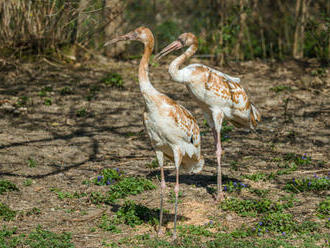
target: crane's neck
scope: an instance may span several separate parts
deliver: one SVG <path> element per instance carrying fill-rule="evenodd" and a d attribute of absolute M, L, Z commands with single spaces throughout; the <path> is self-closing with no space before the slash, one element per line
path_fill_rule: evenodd
<path fill-rule="evenodd" d="M 152 85 L 149 79 L 148 71 L 149 65 L 149 60 L 152 53 L 154 41 L 152 40 L 149 41 L 144 43 L 144 53 L 141 60 L 139 65 L 138 78 L 140 86 L 140 89 L 143 95 L 144 96 L 146 95 L 144 94 L 149 94 L 158 92 Z"/>
<path fill-rule="evenodd" d="M 179 69 L 181 65 L 193 55 L 194 55 L 198 48 L 198 44 L 194 43 L 181 55 L 171 62 L 170 66 L 169 67 L 169 72 L 173 80 L 180 82 L 185 82 L 186 80 L 183 73 L 182 72 L 181 74 Z"/>

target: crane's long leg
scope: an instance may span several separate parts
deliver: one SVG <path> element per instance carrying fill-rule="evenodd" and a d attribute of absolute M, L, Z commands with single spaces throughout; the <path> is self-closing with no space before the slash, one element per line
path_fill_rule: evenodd
<path fill-rule="evenodd" d="M 175 209 L 174 224 L 173 237 L 174 241 L 177 237 L 176 232 L 177 212 L 178 204 L 179 186 L 179 170 L 182 159 L 182 155 L 180 150 L 178 149 L 177 148 L 174 152 L 174 159 L 176 170 L 176 182 L 174 190 L 175 194 Z"/>
<path fill-rule="evenodd" d="M 156 154 L 159 166 L 160 166 L 161 181 L 161 185 L 160 202 L 160 211 L 159 224 L 158 235 L 161 235 L 162 233 L 161 226 L 162 228 L 163 216 L 163 204 L 164 192 L 166 187 L 165 182 L 164 170 L 163 165 L 163 152 L 159 151 L 156 151 Z"/>
<path fill-rule="evenodd" d="M 217 192 L 216 201 L 222 200 L 224 197 L 222 189 L 222 182 L 221 163 L 221 156 L 222 152 L 221 141 L 221 135 L 220 131 L 222 126 L 223 118 L 223 113 L 219 112 L 221 113 L 215 114 L 213 115 L 214 125 L 213 133 L 215 137 L 216 151 L 217 161 L 218 165 L 217 170 Z"/>

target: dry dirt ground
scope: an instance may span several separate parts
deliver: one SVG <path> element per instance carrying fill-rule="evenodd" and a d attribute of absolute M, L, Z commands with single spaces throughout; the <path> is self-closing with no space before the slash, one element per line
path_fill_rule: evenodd
<path fill-rule="evenodd" d="M 108 205 L 94 205 L 86 198 L 60 199 L 52 189 L 57 188 L 64 192 L 106 192 L 106 187 L 82 184 L 87 180 L 94 180 L 103 168 L 118 168 L 129 175 L 139 175 L 150 178 L 158 188 L 129 198 L 150 208 L 158 208 L 160 190 L 158 178 L 159 170 L 147 167 L 155 157 L 142 123 L 143 102 L 137 81 L 138 60 L 123 61 L 113 60 L 107 64 L 97 65 L 93 63 L 65 65 L 49 63 L 46 59 L 38 62 L 18 64 L 0 61 L 0 177 L 16 184 L 21 191 L 0 195 L 2 201 L 21 213 L 15 220 L 4 223 L 8 226 L 17 226 L 19 232 L 27 233 L 39 224 L 54 232 L 71 231 L 75 247 L 103 247 L 102 243 L 141 233 L 156 234 L 155 228 L 147 224 L 134 228 L 125 227 L 122 233 L 113 234 L 96 227 L 103 213 L 114 213 L 114 209 Z M 221 68 L 211 65 L 207 59 L 201 62 L 231 75 L 240 77 L 242 84 L 247 90 L 251 99 L 262 113 L 262 121 L 255 132 L 233 129 L 229 134 L 229 140 L 223 143 L 223 174 L 230 179 L 242 180 L 241 176 L 258 172 L 269 172 L 276 169 L 275 158 L 282 157 L 285 153 L 306 154 L 312 157 L 313 164 L 304 168 L 300 168 L 291 175 L 283 175 L 270 182 L 254 182 L 247 179 L 242 181 L 261 189 L 271 189 L 271 198 L 276 199 L 280 194 L 286 178 L 329 174 L 329 115 L 330 111 L 329 88 L 330 83 L 329 68 L 321 71 L 315 61 L 301 62 L 292 61 L 278 62 L 265 62 L 259 61 L 232 63 Z M 180 223 L 200 225 L 218 217 L 222 224 L 230 229 L 238 227 L 247 220 L 232 213 L 225 213 L 215 205 L 211 189 L 216 187 L 215 173 L 216 161 L 211 132 L 203 122 L 202 112 L 192 100 L 185 86 L 172 82 L 167 72 L 168 61 L 164 60 L 160 65 L 153 65 L 150 69 L 151 80 L 155 87 L 188 108 L 198 120 L 202 133 L 202 152 L 206 159 L 206 166 L 199 175 L 181 175 L 181 189 L 183 193 L 179 207 Z M 298 196 L 301 201 L 295 212 L 315 219 L 315 208 L 321 199 L 311 193 Z M 118 72 L 123 78 L 124 88 L 106 86 L 102 81 L 107 72 Z M 173 189 L 175 180 L 171 162 L 166 163 L 167 199 Z M 164 207 L 170 211 L 167 217 L 167 228 L 172 228 L 173 204 L 167 200 Z M 35 207 L 41 210 L 39 215 L 23 215 Z M 200 61 L 193 58 L 190 63 Z"/>

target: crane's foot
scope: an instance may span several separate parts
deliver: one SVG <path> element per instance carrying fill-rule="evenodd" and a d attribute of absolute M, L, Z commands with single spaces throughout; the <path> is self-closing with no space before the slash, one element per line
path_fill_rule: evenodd
<path fill-rule="evenodd" d="M 225 198 L 225 196 L 223 192 L 219 192 L 216 197 L 215 199 L 216 203 L 218 203 L 224 200 Z"/>
<path fill-rule="evenodd" d="M 164 229 L 166 228 L 159 228 L 157 233 L 157 237 L 163 237 L 165 234 L 165 230 Z"/>

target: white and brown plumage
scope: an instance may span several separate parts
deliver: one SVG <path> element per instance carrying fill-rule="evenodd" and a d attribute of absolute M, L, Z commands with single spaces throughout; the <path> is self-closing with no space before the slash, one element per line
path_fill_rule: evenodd
<path fill-rule="evenodd" d="M 221 155 L 222 151 L 221 144 L 221 138 L 220 134 L 222 123 L 224 119 L 229 120 L 235 127 L 247 127 L 253 129 L 257 126 L 257 121 L 260 121 L 261 115 L 254 105 L 250 102 L 246 93 L 240 83 L 240 79 L 232 77 L 228 75 L 201 64 L 192 64 L 179 70 L 179 67 L 198 50 L 198 41 L 194 34 L 190 33 L 184 33 L 176 40 L 162 50 L 156 57 L 160 58 L 175 50 L 180 49 L 186 46 L 190 46 L 183 54 L 172 61 L 169 67 L 169 72 L 174 81 L 185 83 L 188 89 L 203 110 L 206 121 L 212 129 L 215 141 L 218 166 L 217 171 L 218 176 L 217 183 L 217 200 L 223 198 L 221 175 Z"/>
<path fill-rule="evenodd" d="M 174 161 L 176 169 L 176 184 L 174 189 L 176 198 L 175 203 L 175 209 L 174 230 L 173 237 L 176 238 L 177 205 L 179 189 L 179 169 L 181 165 L 185 171 L 197 173 L 202 170 L 204 164 L 204 160 L 201 155 L 200 150 L 200 133 L 198 125 L 195 119 L 190 112 L 170 98 L 156 90 L 152 85 L 148 76 L 148 65 L 150 56 L 154 46 L 154 38 L 152 33 L 148 28 L 140 27 L 135 30 L 106 43 L 106 45 L 122 40 L 136 40 L 144 43 L 144 53 L 139 66 L 138 78 L 141 92 L 145 101 L 144 124 L 151 141 L 153 148 L 155 149 L 161 172 L 161 190 L 160 217 L 159 233 L 161 229 L 163 210 L 163 195 L 165 187 L 165 182 L 163 164 L 163 159 L 164 155 Z"/>

